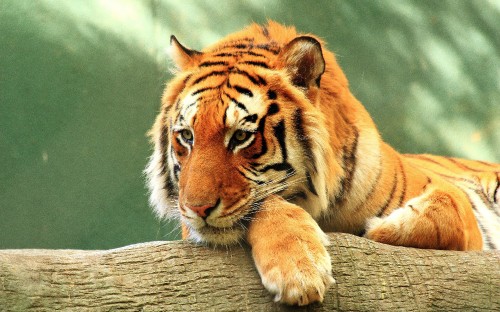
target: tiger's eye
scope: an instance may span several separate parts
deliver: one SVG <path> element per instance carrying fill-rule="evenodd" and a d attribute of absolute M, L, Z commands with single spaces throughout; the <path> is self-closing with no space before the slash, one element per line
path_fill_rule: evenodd
<path fill-rule="evenodd" d="M 188 141 L 192 141 L 193 137 L 193 133 L 189 130 L 187 129 L 185 129 L 181 131 L 181 138 L 182 136 L 183 140 Z"/>
<path fill-rule="evenodd" d="M 233 136 L 234 140 L 238 142 L 239 143 L 244 142 L 249 137 L 250 133 L 242 130 L 237 130 L 234 134 Z"/>

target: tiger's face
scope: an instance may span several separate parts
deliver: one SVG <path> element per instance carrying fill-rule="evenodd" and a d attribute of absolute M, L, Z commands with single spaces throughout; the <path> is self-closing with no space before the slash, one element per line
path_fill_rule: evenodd
<path fill-rule="evenodd" d="M 241 86 L 240 78 L 230 75 L 212 78 L 210 83 L 215 83 L 214 89 L 207 89 L 206 85 L 200 86 L 196 79 L 205 73 L 201 71 L 191 78 L 185 91 L 179 98 L 179 108 L 173 119 L 171 128 L 172 156 L 178 163 L 179 208 L 182 216 L 194 236 L 207 241 L 228 242 L 238 240 L 244 232 L 244 218 L 250 218 L 252 208 L 256 208 L 261 190 L 258 186 L 267 183 L 262 178 L 263 169 L 258 167 L 258 160 L 265 162 L 268 142 L 263 138 L 267 135 L 266 118 L 272 119 L 273 111 L 269 102 L 258 89 L 253 91 Z"/>
<path fill-rule="evenodd" d="M 319 161 L 316 156 L 315 140 L 310 137 L 310 131 L 323 132 L 312 128 L 320 124 L 314 113 L 314 89 L 324 68 L 311 67 L 304 71 L 294 67 L 295 75 L 291 75 L 286 60 L 294 60 L 295 50 L 261 44 L 258 49 L 252 42 L 243 42 L 202 53 L 184 48 L 172 37 L 172 44 L 176 51 L 174 57 L 183 70 L 168 86 L 164 95 L 163 108 L 152 131 L 155 149 L 148 168 L 152 202 L 160 216 L 172 214 L 172 206 L 177 205 L 183 224 L 188 227 L 189 236 L 194 240 L 226 245 L 237 242 L 242 239 L 254 213 L 260 208 L 260 202 L 270 196 L 279 196 L 304 205 L 311 204 L 311 198 L 319 197 L 317 187 L 323 186 L 318 174 Z M 319 43 L 309 40 L 301 43 L 317 46 L 316 51 L 320 54 L 310 56 L 322 59 Z M 178 195 L 175 205 L 167 198 Z"/>
<path fill-rule="evenodd" d="M 296 163 L 304 162 L 301 155 L 290 154 L 289 144 L 295 144 L 286 138 L 286 124 L 283 117 L 290 109 L 291 103 L 278 98 L 278 92 L 270 88 L 252 84 L 237 64 L 231 69 L 225 68 L 227 75 L 211 77 L 209 87 L 205 84 L 200 85 L 199 79 L 210 73 L 200 70 L 191 76 L 178 100 L 179 107 L 171 120 L 172 158 L 178 166 L 179 207 L 183 220 L 189 227 L 194 238 L 223 244 L 237 241 L 242 237 L 247 222 L 251 220 L 253 212 L 259 208 L 259 201 L 273 194 L 280 194 L 297 181 Z M 246 68 L 244 73 L 257 77 L 263 75 Z"/>

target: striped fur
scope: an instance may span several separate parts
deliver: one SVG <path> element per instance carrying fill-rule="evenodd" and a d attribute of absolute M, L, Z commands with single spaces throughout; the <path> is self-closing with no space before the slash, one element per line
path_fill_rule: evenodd
<path fill-rule="evenodd" d="M 361 235 L 389 244 L 427 248 L 465 250 L 500 249 L 500 165 L 489 163 L 427 155 L 402 155 L 382 141 L 370 116 L 349 90 L 347 80 L 333 56 L 317 37 L 299 35 L 292 29 L 270 21 L 266 26 L 252 25 L 199 52 L 185 48 L 172 36 L 172 57 L 179 70 L 166 89 L 162 101 L 162 108 L 150 133 L 155 148 L 147 169 L 152 205 L 159 217 L 180 217 L 183 225 L 183 236 L 201 242 L 226 245 L 243 240 L 248 241 L 264 284 L 280 301 L 291 304 L 305 304 L 322 300 L 324 292 L 332 280 L 323 231 L 339 231 Z"/>

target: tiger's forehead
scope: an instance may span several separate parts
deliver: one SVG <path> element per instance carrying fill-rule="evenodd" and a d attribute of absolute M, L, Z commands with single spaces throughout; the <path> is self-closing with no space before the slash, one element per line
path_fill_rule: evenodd
<path fill-rule="evenodd" d="M 181 97 L 176 105 L 178 109 L 179 114 L 177 118 L 177 123 L 183 126 L 194 127 L 194 123 L 203 124 L 209 123 L 213 126 L 217 125 L 220 128 L 237 128 L 251 131 L 256 129 L 258 119 L 264 115 L 267 110 L 264 95 L 266 91 L 258 86 L 249 83 L 244 75 L 237 74 L 231 75 L 229 72 L 226 76 L 218 75 L 206 79 L 206 83 L 202 84 L 195 84 L 186 88 Z"/>

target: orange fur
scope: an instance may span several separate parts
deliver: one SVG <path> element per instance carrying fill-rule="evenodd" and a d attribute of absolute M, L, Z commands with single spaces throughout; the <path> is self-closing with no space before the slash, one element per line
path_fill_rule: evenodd
<path fill-rule="evenodd" d="M 293 28 L 270 22 L 265 26 L 252 25 L 227 37 L 199 52 L 185 48 L 173 37 L 172 52 L 179 71 L 166 88 L 162 101 L 162 109 L 150 134 L 156 147 L 148 167 L 151 202 L 159 216 L 181 215 L 184 238 L 215 244 L 227 245 L 246 239 L 252 247 L 252 254 L 265 286 L 283 303 L 302 305 L 321 300 L 332 280 L 330 260 L 325 248 L 326 240 L 322 231 L 339 231 L 362 235 L 382 243 L 423 248 L 470 250 L 499 247 L 500 165 L 427 155 L 401 155 L 382 140 L 369 114 L 349 90 L 348 83 L 334 56 L 316 36 L 297 34 Z"/>

